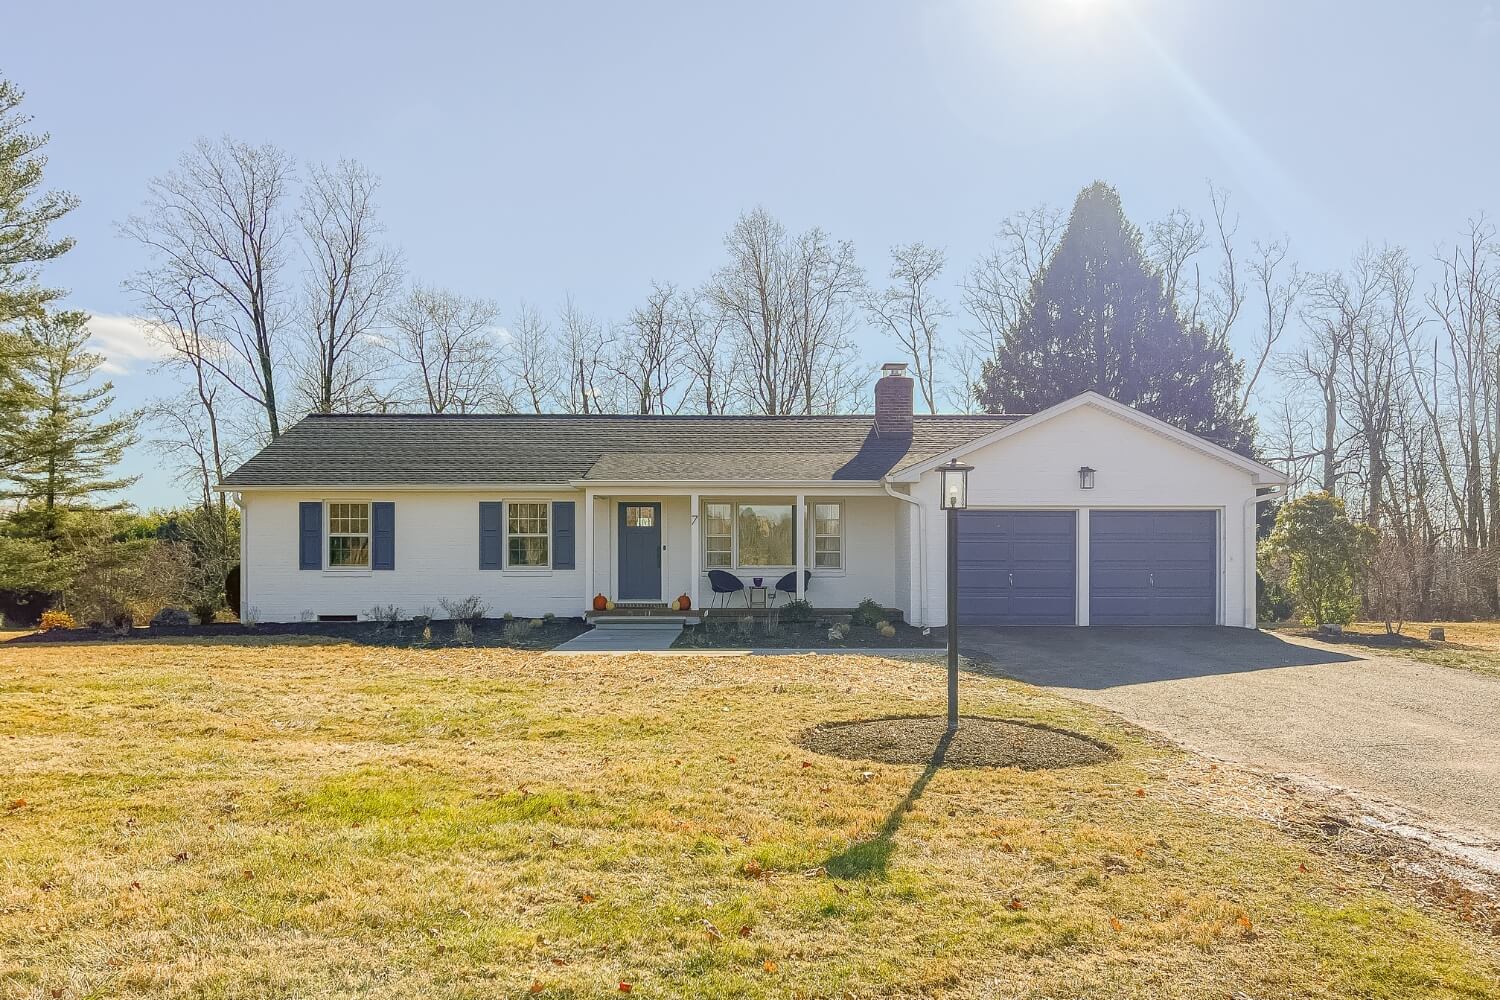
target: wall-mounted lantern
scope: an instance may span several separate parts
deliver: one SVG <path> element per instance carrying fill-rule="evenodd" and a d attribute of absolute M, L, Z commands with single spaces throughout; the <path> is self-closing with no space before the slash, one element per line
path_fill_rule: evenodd
<path fill-rule="evenodd" d="M 1096 470 L 1087 466 L 1083 466 L 1078 470 L 1079 476 L 1080 488 L 1086 490 L 1090 490 L 1095 488 L 1095 482 Z"/>
<path fill-rule="evenodd" d="M 941 480 L 942 506 L 944 510 L 962 510 L 967 508 L 967 475 L 973 468 L 954 459 L 938 468 Z"/>

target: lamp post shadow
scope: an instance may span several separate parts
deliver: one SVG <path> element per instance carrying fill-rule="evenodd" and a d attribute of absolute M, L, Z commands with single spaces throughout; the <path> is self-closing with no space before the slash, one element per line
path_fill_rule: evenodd
<path fill-rule="evenodd" d="M 824 868 L 830 877 L 847 879 L 878 879 L 886 876 L 894 849 L 894 837 L 907 814 L 924 792 L 927 785 L 943 763 L 955 732 L 947 729 L 941 736 L 928 763 L 901 801 L 893 808 L 879 829 L 872 837 L 857 842 L 824 861 Z"/>

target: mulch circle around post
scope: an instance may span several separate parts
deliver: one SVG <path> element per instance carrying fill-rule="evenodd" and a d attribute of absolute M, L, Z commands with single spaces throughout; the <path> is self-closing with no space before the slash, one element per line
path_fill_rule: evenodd
<path fill-rule="evenodd" d="M 1036 724 L 962 715 L 959 727 L 943 747 L 947 720 L 941 715 L 885 718 L 818 725 L 802 734 L 798 742 L 804 749 L 827 756 L 889 764 L 932 765 L 940 752 L 939 766 L 959 768 L 1013 767 L 1025 770 L 1051 769 L 1105 763 L 1119 758 L 1114 748 L 1085 736 Z"/>

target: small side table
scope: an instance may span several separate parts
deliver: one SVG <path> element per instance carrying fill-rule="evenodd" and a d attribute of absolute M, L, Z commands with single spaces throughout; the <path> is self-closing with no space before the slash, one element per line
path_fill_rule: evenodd
<path fill-rule="evenodd" d="M 763 586 L 752 586 L 747 588 L 748 600 L 748 606 L 752 608 L 766 608 L 768 605 L 768 588 Z"/>

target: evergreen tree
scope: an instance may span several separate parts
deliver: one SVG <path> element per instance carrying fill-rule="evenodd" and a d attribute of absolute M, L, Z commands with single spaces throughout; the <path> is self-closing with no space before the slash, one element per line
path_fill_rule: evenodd
<path fill-rule="evenodd" d="M 49 136 L 26 131 L 31 119 L 18 111 L 24 94 L 10 82 L 0 77 L 0 427 L 14 427 L 20 422 L 22 412 L 33 403 L 17 370 L 26 350 L 20 327 L 24 321 L 41 319 L 46 305 L 60 293 L 38 284 L 37 265 L 62 255 L 73 245 L 70 238 L 53 239 L 48 233 L 51 225 L 76 206 L 76 199 L 64 193 L 38 191 L 46 161 L 41 152 Z M 14 460 L 0 442 L 0 476 L 4 476 Z"/>
<path fill-rule="evenodd" d="M 1099 181 L 1080 192 L 1059 245 L 1032 285 L 1030 307 L 1004 335 L 996 357 L 985 363 L 977 396 L 990 412 L 1026 413 L 1039 411 L 1090 389 L 1246 455 L 1252 450 L 1253 423 L 1239 405 L 1243 368 L 1222 338 L 1211 336 L 1204 326 L 1186 324 L 1166 292 L 1161 277 L 1144 258 L 1140 231 L 1126 219 L 1116 190 Z"/>
<path fill-rule="evenodd" d="M 36 404 L 25 423 L 3 431 L 19 461 L 11 473 L 12 486 L 0 495 L 23 502 L 14 520 L 26 535 L 51 541 L 57 541 L 63 512 L 90 505 L 96 495 L 119 490 L 133 482 L 133 478 L 111 478 L 111 471 L 134 440 L 140 415 L 134 411 L 113 418 L 107 414 L 113 404 L 113 385 L 107 381 L 92 385 L 103 356 L 86 351 L 88 315 L 74 310 L 52 314 L 26 327 L 27 344 L 19 372 Z"/>

